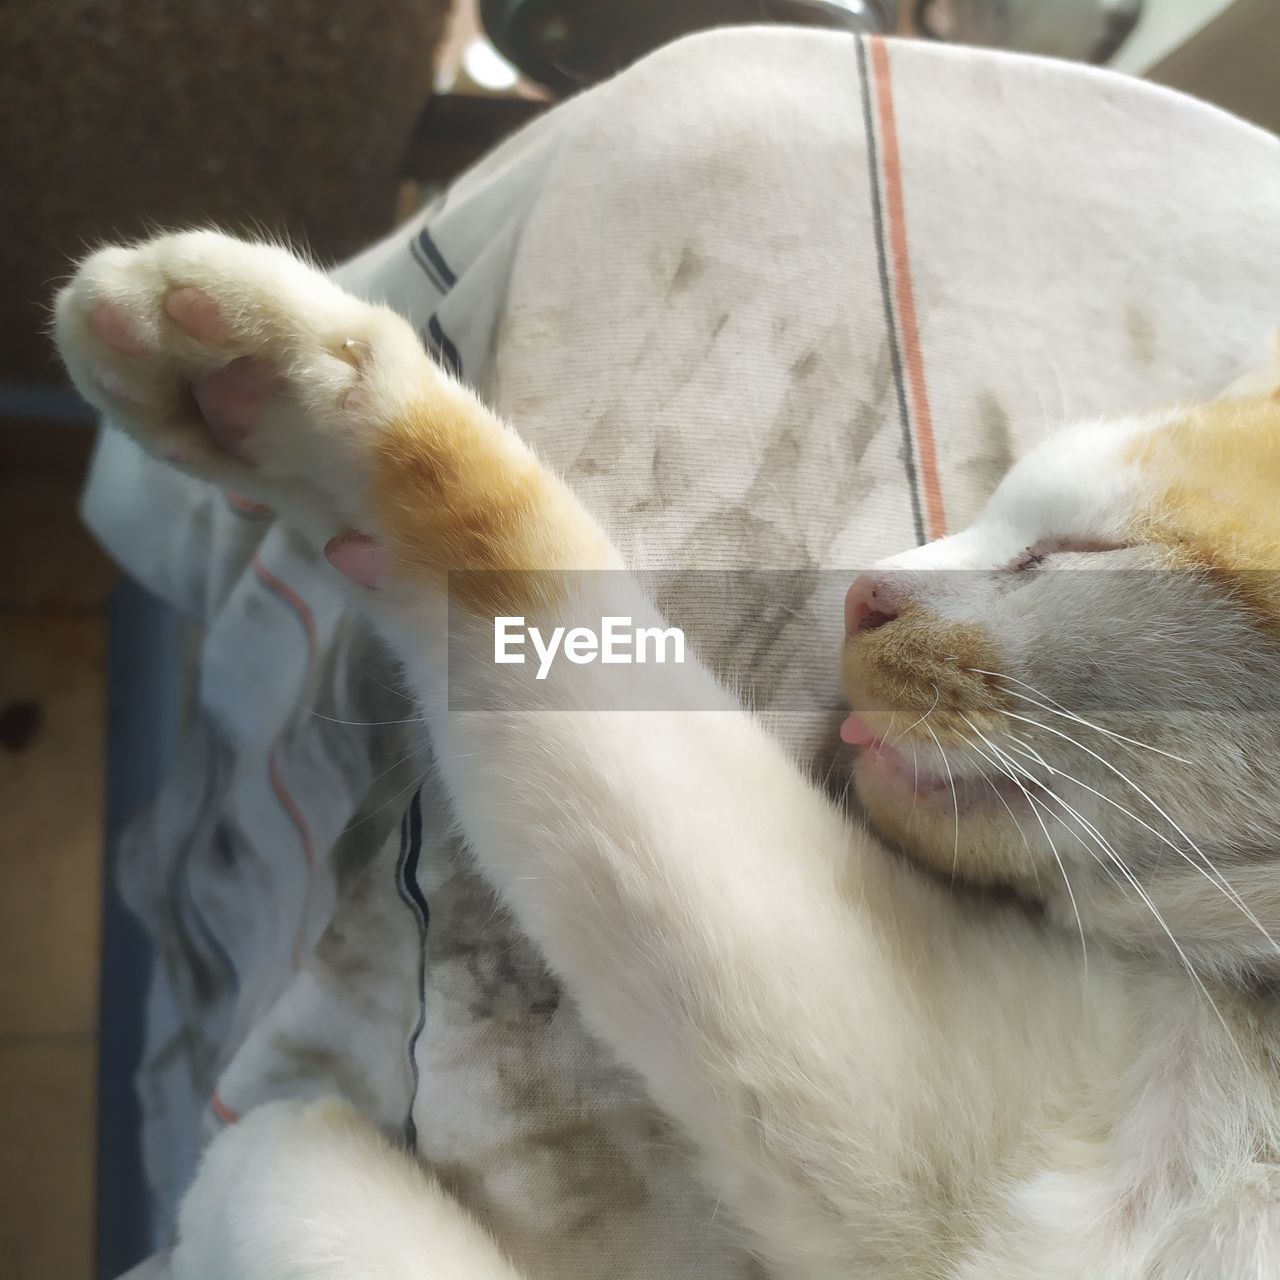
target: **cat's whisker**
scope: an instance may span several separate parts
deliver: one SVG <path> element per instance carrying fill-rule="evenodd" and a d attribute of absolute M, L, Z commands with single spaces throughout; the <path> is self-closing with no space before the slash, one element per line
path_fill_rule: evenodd
<path fill-rule="evenodd" d="M 1055 775 L 1084 788 L 1108 804 L 1118 809 L 1151 833 L 1221 891 L 1227 898 L 1259 932 L 1279 955 L 1280 946 L 1222 873 L 1162 806 L 1120 769 L 1100 755 L 1059 730 L 1013 712 L 1003 711 L 1004 715 L 1017 719 L 1065 740 L 1095 759 L 1129 786 L 1161 816 L 1196 855 L 1198 862 L 1165 835 L 1138 815 L 1097 789 L 1053 766 L 1044 763 Z"/>
<path fill-rule="evenodd" d="M 1261 935 L 1272 948 L 1280 952 L 1280 948 L 1262 923 L 1207 856 L 1197 850 L 1206 865 L 1202 866 L 1170 840 L 1160 831 L 1131 810 L 1099 790 L 1063 771 L 1046 765 L 1058 777 L 1084 789 L 1137 823 L 1172 850 L 1225 897 Z"/>
<path fill-rule="evenodd" d="M 394 688 L 383 681 L 368 663 L 360 663 L 357 669 L 362 679 L 367 680 L 402 703 L 409 704 L 411 700 L 404 688 Z"/>
<path fill-rule="evenodd" d="M 952 882 L 953 886 L 958 873 L 959 853 L 959 816 L 958 795 L 952 771 L 948 760 L 939 740 L 931 727 L 925 723 L 924 727 L 936 746 L 946 771 L 952 796 L 955 816 L 955 836 L 953 852 Z"/>
<path fill-rule="evenodd" d="M 415 716 L 406 718 L 380 721 L 365 721 L 347 720 L 327 715 L 310 708 L 299 706 L 300 711 L 314 718 L 338 725 L 350 727 L 378 727 L 411 725 L 421 725 L 425 723 L 424 716 Z"/>
<path fill-rule="evenodd" d="M 937 706 L 940 699 L 940 689 L 934 684 L 934 700 L 930 707 L 914 722 L 910 724 L 900 733 L 896 737 L 887 739 L 886 746 L 893 747 L 905 736 L 918 726 L 925 725 L 930 716 Z"/>
<path fill-rule="evenodd" d="M 1055 843 L 1050 835 L 1031 794 L 1014 772 L 1010 771 L 1006 774 L 1029 802 L 1032 813 L 1041 829 L 1062 877 L 1077 923 L 1081 943 L 1083 974 L 1086 985 L 1088 980 L 1088 955 L 1086 937 L 1073 888 Z M 986 741 L 990 742 L 967 716 L 963 716 L 971 729 Z"/>
<path fill-rule="evenodd" d="M 1011 689 L 1004 689 L 1006 694 L 1037 706 L 1051 714 L 1058 715 L 1127 745 L 1142 749 L 1189 766 L 1194 766 L 1195 762 L 1099 725 L 1066 708 L 1052 699 L 1043 702 Z M 983 675 L 1017 684 L 1038 694 L 1043 698 L 1049 697 L 1028 683 L 1003 673 L 974 668 L 966 668 L 971 673 Z"/>
<path fill-rule="evenodd" d="M 1046 784 L 1029 771 L 1025 766 L 1021 765 L 986 735 L 981 735 L 994 757 L 983 755 L 986 759 L 1011 780 L 1017 783 L 1020 778 L 1034 785 L 1042 791 L 1048 792 Z M 1111 871 L 1104 866 L 1103 868 L 1114 883 L 1119 887 L 1119 881 Z M 1034 803 L 1034 797 L 1028 794 L 1026 798 Z M 975 732 L 981 733 L 976 726 L 971 724 Z M 1010 809 L 1006 802 L 1005 808 Z"/>
<path fill-rule="evenodd" d="M 1244 1055 L 1225 1017 L 1162 915 L 1135 875 L 1108 841 L 1102 836 L 1097 827 L 1051 789 L 1047 789 L 1045 794 L 1058 803 L 1095 841 L 1145 905 L 1174 949 L 1188 975 L 1210 1007 L 1240 1059 L 1244 1062 Z M 1082 838 L 1077 836 L 1083 846 L 1102 865 Z"/>
<path fill-rule="evenodd" d="M 344 830 L 344 835 L 354 830 L 375 818 L 407 793 L 412 791 L 424 784 L 430 773 L 430 768 L 414 775 L 409 783 L 401 788 L 371 811 L 352 822 Z M 378 780 L 412 757 L 416 753 L 410 752 L 405 755 L 390 768 L 382 772 L 374 781 Z"/>
<path fill-rule="evenodd" d="M 1021 838 L 1038 891 L 1042 889 L 1038 871 L 1038 867 L 1025 831 L 1011 807 L 992 779 L 986 778 L 987 784 L 1006 811 L 1015 829 Z M 999 763 L 991 758 L 974 742 L 967 740 L 965 744 L 981 758 L 994 765 L 999 769 Z"/>
<path fill-rule="evenodd" d="M 1008 741 L 1016 743 L 1023 749 L 1023 753 L 1034 759 L 1037 764 L 1047 769 L 1053 768 L 1047 760 L 1034 746 L 1028 737 L 1010 730 L 1006 730 L 1005 736 Z"/>
<path fill-rule="evenodd" d="M 1188 975 L 1212 1010 L 1237 1052 L 1243 1057 L 1229 1025 L 1217 1004 L 1153 901 L 1120 856 L 1093 823 L 1050 788 L 1042 788 L 1042 793 L 1063 808 L 1090 836 L 1143 902 L 1174 949 Z M 1097 855 L 1085 840 L 1061 818 L 1045 809 L 1072 835 L 1107 874 L 1114 884 L 1118 882 L 1114 873 Z M 966 717 L 971 728 L 978 733 L 997 755 L 1009 758 Z M 1043 807 L 1043 801 L 1038 801 L 1028 791 L 1027 798 L 1034 805 Z M 1016 769 L 1016 765 L 1009 761 L 1010 767 Z"/>
<path fill-rule="evenodd" d="M 368 780 L 365 786 L 366 795 L 375 784 L 405 764 L 413 760 L 417 752 L 415 747 L 411 746 L 399 753 L 392 762 Z"/>
<path fill-rule="evenodd" d="M 1051 764 L 1020 735 L 1010 733 L 1010 741 L 1019 744 L 1013 748 L 1020 753 L 1033 758 L 1053 775 L 1084 789 L 1139 824 L 1185 861 L 1218 890 L 1258 928 L 1272 945 L 1276 944 L 1238 893 L 1207 856 L 1184 835 L 1195 852 L 1202 859 L 1202 863 L 1197 862 L 1166 835 L 1130 809 L 1098 789 Z"/>

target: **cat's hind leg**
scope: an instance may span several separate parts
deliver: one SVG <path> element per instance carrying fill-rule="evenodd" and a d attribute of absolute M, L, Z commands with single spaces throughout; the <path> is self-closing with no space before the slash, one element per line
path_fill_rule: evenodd
<path fill-rule="evenodd" d="M 481 1227 L 437 1185 L 424 1168 L 395 1146 L 344 1101 L 329 1099 L 317 1102 L 274 1102 L 255 1109 L 211 1144 L 180 1210 L 180 1240 L 170 1260 L 173 1280 L 345 1280 L 356 1275 L 367 1280 L 520 1280 L 519 1274 Z"/>

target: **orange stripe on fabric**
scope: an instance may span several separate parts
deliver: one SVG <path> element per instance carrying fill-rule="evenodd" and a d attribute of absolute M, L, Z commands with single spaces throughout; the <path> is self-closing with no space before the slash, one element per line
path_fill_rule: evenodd
<path fill-rule="evenodd" d="M 268 588 L 289 604 L 302 623 L 306 632 L 309 650 L 314 654 L 317 644 L 316 628 L 312 612 L 303 598 L 282 580 L 268 569 L 259 557 L 255 555 L 252 562 L 252 566 L 259 577 Z"/>
<path fill-rule="evenodd" d="M 304 817 L 285 786 L 278 769 L 278 765 L 274 753 L 270 756 L 268 772 L 273 791 L 291 819 L 297 830 L 302 843 L 305 857 L 309 867 L 315 867 L 315 852 L 308 826 Z"/>
<path fill-rule="evenodd" d="M 308 917 L 312 891 L 312 878 L 316 865 L 316 853 L 309 827 L 301 810 L 284 784 L 273 748 L 268 759 L 269 782 L 275 795 L 298 832 L 309 873 L 298 928 L 292 951 L 294 970 L 301 966 L 303 935 Z M 309 662 L 314 659 L 317 646 L 317 636 L 313 613 L 303 598 L 297 592 L 265 566 L 260 557 L 255 555 L 251 564 L 259 578 L 276 596 L 287 604 L 302 623 L 306 633 Z"/>
<path fill-rule="evenodd" d="M 929 538 L 945 536 L 946 520 L 938 469 L 935 438 L 926 383 L 913 290 L 904 205 L 889 52 L 884 39 L 874 36 L 869 42 L 878 116 L 886 220 L 888 224 L 900 334 L 913 405 L 913 421 L 920 481 L 924 496 Z"/>
<path fill-rule="evenodd" d="M 271 517 L 275 514 L 271 508 L 263 504 L 257 503 L 232 490 L 224 490 L 228 503 L 236 513 L 249 518 L 260 519 Z"/>

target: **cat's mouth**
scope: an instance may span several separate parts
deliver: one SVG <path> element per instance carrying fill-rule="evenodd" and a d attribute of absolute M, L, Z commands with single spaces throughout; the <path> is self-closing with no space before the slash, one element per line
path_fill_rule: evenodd
<path fill-rule="evenodd" d="M 1037 784 L 1026 782 L 1019 783 L 997 769 L 975 771 L 972 762 L 961 764 L 946 758 L 940 747 L 925 748 L 903 738 L 889 739 L 876 735 L 856 712 L 851 712 L 841 724 L 840 739 L 858 749 L 858 758 L 855 767 L 860 786 L 884 787 L 920 803 L 969 809 L 991 804 L 1030 803 L 1026 790 L 1035 788 Z"/>

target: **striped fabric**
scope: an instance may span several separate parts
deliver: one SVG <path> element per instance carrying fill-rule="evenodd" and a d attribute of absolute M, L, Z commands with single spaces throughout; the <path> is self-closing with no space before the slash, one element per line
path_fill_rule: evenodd
<path fill-rule="evenodd" d="M 541 119 L 486 159 L 418 219 L 336 272 L 353 290 L 399 307 L 439 359 L 486 394 L 571 481 L 639 567 L 770 571 L 769 589 L 737 600 L 708 594 L 696 572 L 665 603 L 713 661 L 747 682 L 770 724 L 821 772 L 832 769 L 841 593 L 850 575 L 877 557 L 963 526 L 1015 456 L 1059 419 L 1148 406 L 1217 387 L 1257 357 L 1280 310 L 1280 143 L 1235 120 L 1155 88 L 1071 66 L 936 47 L 778 29 L 725 31 L 683 41 Z M 130 837 L 122 887 L 158 944 L 147 1059 L 139 1076 L 150 1174 L 167 1223 L 202 1139 L 269 1097 L 342 1092 L 431 1161 L 534 1277 L 737 1277 L 753 1274 L 644 1099 L 592 1046 L 539 958 L 468 869 L 430 763 L 415 756 L 392 670 L 311 548 L 263 511 L 159 468 L 111 434 L 100 445 L 84 506 L 91 525 L 127 568 L 202 624 L 197 707 L 170 780 Z"/>
<path fill-rule="evenodd" d="M 902 456 L 917 543 L 923 543 L 944 536 L 947 532 L 912 284 L 894 106 L 891 63 L 883 40 L 857 41 L 858 70 L 880 288 L 885 312 L 885 327 L 890 349 L 898 412 L 903 434 Z"/>

